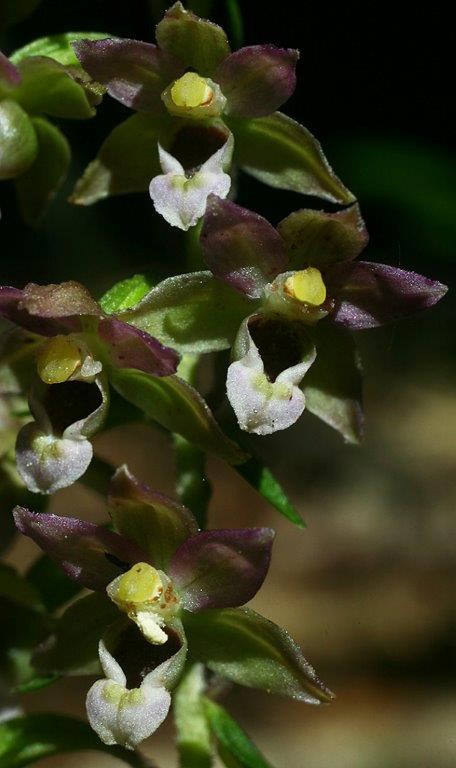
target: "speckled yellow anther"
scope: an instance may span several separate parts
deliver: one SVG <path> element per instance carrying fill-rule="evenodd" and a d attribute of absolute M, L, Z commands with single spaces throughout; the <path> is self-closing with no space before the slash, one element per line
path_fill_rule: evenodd
<path fill-rule="evenodd" d="M 288 277 L 285 282 L 285 289 L 288 294 L 300 301 L 315 306 L 320 306 L 326 301 L 326 288 L 321 273 L 317 268 L 309 267 L 309 268 L 299 271 Z"/>
<path fill-rule="evenodd" d="M 205 79 L 193 72 L 187 72 L 172 85 L 171 90 L 171 98 L 175 105 L 179 107 L 193 108 L 201 106 L 209 103 L 213 96 L 213 91 Z"/>
<path fill-rule="evenodd" d="M 37 355 L 37 368 L 38 374 L 43 382 L 47 384 L 56 384 L 66 382 L 81 364 L 81 355 L 80 350 L 76 343 L 70 338 L 66 336 L 55 336 L 47 341 L 41 346 Z"/>
<path fill-rule="evenodd" d="M 117 593 L 115 597 L 116 602 L 129 604 L 130 603 L 140 604 L 149 602 L 159 596 L 163 590 L 162 582 L 158 571 L 152 566 L 146 563 L 139 562 L 119 578 L 117 585 Z"/>

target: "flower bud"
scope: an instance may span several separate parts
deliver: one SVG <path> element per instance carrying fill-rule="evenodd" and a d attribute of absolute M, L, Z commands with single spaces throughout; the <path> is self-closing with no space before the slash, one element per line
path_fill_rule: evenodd
<path fill-rule="evenodd" d="M 30 119 L 24 110 L 16 102 L 9 100 L 3 100 L 0 104 L 0 180 L 15 178 L 26 170 L 34 160 L 37 153 L 38 144 L 34 128 Z"/>

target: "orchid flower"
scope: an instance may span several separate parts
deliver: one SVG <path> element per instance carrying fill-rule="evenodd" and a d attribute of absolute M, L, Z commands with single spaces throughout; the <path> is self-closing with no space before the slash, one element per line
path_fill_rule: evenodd
<path fill-rule="evenodd" d="M 230 158 L 232 151 L 232 137 L 229 137 L 223 146 L 218 150 L 204 163 L 190 174 L 186 173 L 182 165 L 159 145 L 159 156 L 163 175 L 159 175 L 153 178 L 150 184 L 149 192 L 157 212 L 162 215 L 171 226 L 175 226 L 185 231 L 196 225 L 205 212 L 208 197 L 212 194 L 225 199 L 230 189 L 232 177 L 223 170 Z"/>
<path fill-rule="evenodd" d="M 18 469 L 28 488 L 34 492 L 51 493 L 72 483 L 86 471 L 93 453 L 89 438 L 100 428 L 106 416 L 109 405 L 108 382 L 112 369 L 133 368 L 155 376 L 166 376 L 175 372 L 179 357 L 173 350 L 160 344 L 155 338 L 105 313 L 82 285 L 73 281 L 56 285 L 41 286 L 29 283 L 23 290 L 6 287 L 0 288 L 0 315 L 27 333 L 18 340 L 23 346 L 26 342 L 35 362 L 31 372 L 29 388 L 29 404 L 34 420 L 23 426 L 18 435 L 16 450 Z"/>
<path fill-rule="evenodd" d="M 106 609 L 97 603 L 97 615 L 111 607 L 108 624 L 100 629 L 99 646 L 100 661 L 105 677 L 91 688 L 87 701 L 90 722 L 104 741 L 132 746 L 150 734 L 165 717 L 169 704 L 168 690 L 173 688 L 182 673 L 187 651 L 221 675 L 240 683 L 275 690 L 314 704 L 331 699 L 331 695 L 286 633 L 253 612 L 240 608 L 256 594 L 267 574 L 274 532 L 268 528 L 199 531 L 194 517 L 186 508 L 137 481 L 124 466 L 113 477 L 108 503 L 115 531 L 76 519 L 36 513 L 17 507 L 14 513 L 17 529 L 31 538 L 80 586 L 100 592 Z M 118 652 L 129 666 L 142 658 L 146 659 L 146 673 L 140 673 L 141 685 L 127 685 L 127 674 L 116 660 Z M 59 671 L 62 662 L 57 639 L 43 649 L 40 662 L 50 671 Z M 85 599 L 88 611 L 94 611 L 88 598 L 82 598 L 76 626 L 70 630 L 78 633 Z M 246 657 L 258 655 L 258 665 L 245 675 Z M 69 619 L 64 613 L 61 619 L 68 643 Z M 94 624 L 87 613 L 87 627 Z M 135 651 L 135 644 L 142 643 L 140 652 Z"/>
<path fill-rule="evenodd" d="M 253 45 L 231 52 L 226 34 L 220 26 L 199 17 L 176 2 L 166 12 L 156 29 L 157 45 L 135 40 L 113 38 L 77 41 L 73 46 L 79 61 L 94 83 L 102 83 L 110 96 L 137 113 L 114 128 L 78 182 L 71 199 L 76 204 L 89 205 L 109 195 L 148 190 L 150 179 L 160 174 L 164 153 L 155 151 L 157 144 L 179 160 L 186 173 L 203 164 L 230 138 L 234 137 L 235 162 L 244 170 L 267 184 L 307 194 L 313 194 L 335 202 L 350 203 L 354 198 L 333 173 L 317 141 L 305 128 L 276 110 L 290 98 L 295 88 L 298 51 L 269 45 Z"/>

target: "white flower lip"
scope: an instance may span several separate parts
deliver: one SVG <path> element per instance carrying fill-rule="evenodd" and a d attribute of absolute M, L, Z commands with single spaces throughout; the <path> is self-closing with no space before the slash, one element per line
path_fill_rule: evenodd
<path fill-rule="evenodd" d="M 159 157 L 163 173 L 153 178 L 150 184 L 149 192 L 156 211 L 171 225 L 186 231 L 197 224 L 199 219 L 204 215 L 209 195 L 213 194 L 224 199 L 228 195 L 231 185 L 231 176 L 223 170 L 229 164 L 232 152 L 233 140 L 231 134 L 224 145 L 218 150 L 198 169 L 189 178 L 178 160 L 158 145 Z"/>

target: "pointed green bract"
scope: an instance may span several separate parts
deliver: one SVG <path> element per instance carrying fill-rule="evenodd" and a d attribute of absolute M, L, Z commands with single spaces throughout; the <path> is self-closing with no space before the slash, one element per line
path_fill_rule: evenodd
<path fill-rule="evenodd" d="M 213 751 L 211 740 L 211 735 L 206 717 L 203 695 L 205 684 L 203 667 L 198 664 L 194 664 L 187 670 L 175 692 L 174 701 L 174 714 L 176 729 L 177 745 L 179 753 L 181 766 L 187 768 L 211 768 Z"/>
<path fill-rule="evenodd" d="M 50 559 L 48 555 L 43 555 L 36 560 L 27 573 L 27 581 L 38 591 L 41 600 L 48 611 L 52 612 L 65 603 L 74 597 L 81 591 L 81 587 L 64 574 L 62 570 Z"/>
<path fill-rule="evenodd" d="M 122 315 L 121 319 L 153 335 L 162 342 L 182 352 L 210 352 L 229 348 L 235 338 L 241 321 L 256 308 L 257 303 L 238 293 L 222 282 L 215 279 L 210 272 L 196 272 L 167 278 L 150 291 L 138 305 Z"/>
<path fill-rule="evenodd" d="M 302 388 L 306 398 L 306 406 L 308 411 L 339 432 L 347 443 L 356 444 L 362 442 L 364 422 L 362 406 L 362 380 L 360 360 L 352 337 L 346 329 L 334 327 L 328 323 L 322 323 L 312 331 L 317 348 L 316 361 L 304 380 Z"/>
<path fill-rule="evenodd" d="M 80 67 L 79 62 L 73 50 L 72 43 L 80 39 L 97 40 L 112 37 L 108 33 L 94 32 L 68 32 L 44 37 L 37 39 L 15 51 L 10 58 L 13 63 L 17 65 L 24 59 L 31 56 L 45 56 L 51 58 L 65 66 Z"/>
<path fill-rule="evenodd" d="M 103 144 L 96 159 L 88 165 L 83 175 L 77 182 L 70 201 L 80 205 L 90 205 L 110 195 L 147 191 L 152 178 L 161 172 L 158 156 L 157 144 L 163 136 L 169 136 L 168 128 L 171 119 L 165 115 L 158 117 L 148 114 L 136 114 L 115 127 Z"/>
<path fill-rule="evenodd" d="M 192 655 L 218 674 L 238 684 L 256 688 L 287 696 L 309 704 L 318 704 L 330 701 L 334 696 L 317 677 L 314 670 L 304 657 L 299 647 L 287 632 L 270 621 L 249 609 L 230 608 L 207 610 L 197 614 L 186 614 L 183 620 Z"/>
<path fill-rule="evenodd" d="M 186 66 L 193 69 L 202 76 L 210 76 L 216 68 L 230 53 L 230 47 L 225 33 L 222 28 L 212 22 L 198 17 L 192 12 L 185 9 L 181 2 L 176 2 L 166 13 L 156 29 L 156 39 L 159 47 L 181 60 Z"/>
<path fill-rule="evenodd" d="M 124 312 L 132 308 L 141 301 L 150 290 L 152 286 L 149 280 L 144 275 L 138 274 L 130 278 L 123 280 L 116 284 L 103 295 L 99 301 L 102 310 L 108 314 Z"/>
<path fill-rule="evenodd" d="M 334 173 L 328 163 L 318 142 L 306 128 L 282 113 L 277 112 L 270 116 L 252 119 L 226 119 L 235 137 L 235 160 L 242 169 L 259 180 L 274 187 L 317 197 L 339 203 L 352 203 L 355 199 Z"/>
<path fill-rule="evenodd" d="M 36 610 L 42 610 L 43 606 L 40 594 L 31 582 L 16 572 L 14 568 L 1 562 L 0 564 L 0 598 L 5 598 L 19 605 Z"/>
<path fill-rule="evenodd" d="M 230 463 L 235 464 L 246 460 L 246 454 L 232 441 L 223 434 L 206 403 L 197 391 L 177 376 L 155 377 L 132 370 L 118 370 L 111 373 L 111 382 L 115 389 L 126 399 L 142 410 L 148 416 L 170 431 L 180 434 L 200 448 L 216 454 Z"/>
<path fill-rule="evenodd" d="M 260 459 L 253 457 L 246 462 L 240 465 L 236 468 L 240 475 L 278 511 L 285 517 L 300 528 L 304 528 L 305 524 L 301 516 L 289 499 L 278 480 L 270 470 L 264 465 Z"/>
<path fill-rule="evenodd" d="M 271 764 L 266 760 L 244 731 L 222 706 L 207 698 L 204 701 L 204 709 L 212 731 L 217 740 L 220 756 L 227 768 L 274 768 Z"/>
<path fill-rule="evenodd" d="M 59 129 L 43 118 L 36 118 L 32 120 L 38 143 L 37 154 L 31 166 L 16 181 L 16 188 L 22 215 L 26 223 L 31 224 L 37 223 L 45 212 L 47 207 L 66 177 L 70 163 L 71 151 L 68 142 Z"/>

